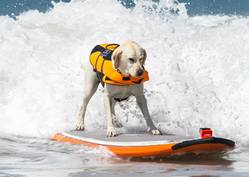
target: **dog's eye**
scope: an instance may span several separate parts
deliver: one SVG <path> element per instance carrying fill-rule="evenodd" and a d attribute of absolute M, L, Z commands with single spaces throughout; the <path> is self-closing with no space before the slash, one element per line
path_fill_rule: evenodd
<path fill-rule="evenodd" d="M 140 58 L 142 59 L 139 59 L 140 63 L 144 63 L 144 58 Z"/>
<path fill-rule="evenodd" d="M 132 63 L 134 63 L 135 60 L 133 58 L 129 58 L 129 61 Z"/>

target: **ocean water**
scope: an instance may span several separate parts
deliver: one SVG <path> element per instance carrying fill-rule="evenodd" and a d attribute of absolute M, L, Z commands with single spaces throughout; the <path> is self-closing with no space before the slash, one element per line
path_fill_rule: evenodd
<path fill-rule="evenodd" d="M 185 4 L 185 8 L 187 9 L 187 13 L 189 16 L 202 15 L 234 15 L 245 16 L 249 15 L 249 0 L 240 0 L 238 3 L 238 0 L 183 0 L 179 0 L 175 3 Z M 71 0 L 42 0 L 38 1 L 26 0 L 2 0 L 0 3 L 0 15 L 7 15 L 14 18 L 18 15 L 26 11 L 33 10 L 37 10 L 44 13 L 52 9 L 56 3 L 61 2 L 71 2 Z M 134 8 L 138 0 L 118 0 L 124 7 L 129 8 Z M 160 0 L 151 0 L 156 3 L 160 2 Z"/>
<path fill-rule="evenodd" d="M 177 2 L 172 0 L 150 1 L 146 0 L 134 1 L 98 0 L 78 0 L 58 2 L 44 1 L 0 1 L 0 145 L 0 176 L 139 176 L 249 176 L 249 170 L 249 139 L 249 108 L 249 78 L 249 62 L 248 58 L 249 44 L 249 24 L 248 13 L 249 5 L 248 1 L 222 0 L 212 1 L 182 0 Z M 58 143 L 48 140 L 55 132 L 72 130 L 81 104 L 84 89 L 83 80 L 84 73 L 80 67 L 88 62 L 89 53 L 93 46 L 100 43 L 120 43 L 128 39 L 135 40 L 143 46 L 147 51 L 148 58 L 146 62 L 146 67 L 150 75 L 150 81 L 144 84 L 149 108 L 153 121 L 163 132 L 184 135 L 197 135 L 199 127 L 211 127 L 214 131 L 215 136 L 225 137 L 236 141 L 237 147 L 234 151 L 221 158 L 172 160 L 167 159 L 144 161 L 134 161 L 118 159 L 100 149 L 94 150 L 84 147 Z M 122 131 L 146 130 L 145 122 L 132 97 L 127 108 L 125 101 L 116 107 L 117 114 L 121 121 L 125 125 Z M 103 116 L 103 106 L 101 100 L 101 87 L 89 104 L 86 117 L 86 129 L 91 130 L 106 129 L 106 122 Z"/>

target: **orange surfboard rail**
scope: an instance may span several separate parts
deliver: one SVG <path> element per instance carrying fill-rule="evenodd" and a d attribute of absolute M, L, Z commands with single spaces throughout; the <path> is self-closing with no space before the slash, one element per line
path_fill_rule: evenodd
<path fill-rule="evenodd" d="M 78 144 L 94 148 L 103 147 L 105 148 L 115 155 L 121 157 L 166 157 L 174 155 L 181 155 L 191 153 L 199 154 L 202 153 L 223 153 L 234 148 L 236 144 L 231 140 L 226 139 L 222 138 L 212 137 L 199 139 L 181 140 L 183 141 L 172 142 L 162 141 L 137 143 L 135 142 L 115 142 L 99 140 L 92 138 L 83 138 L 79 136 L 71 135 L 69 131 L 69 133 L 58 133 L 54 135 L 51 139 L 59 142 L 65 142 L 73 144 Z"/>

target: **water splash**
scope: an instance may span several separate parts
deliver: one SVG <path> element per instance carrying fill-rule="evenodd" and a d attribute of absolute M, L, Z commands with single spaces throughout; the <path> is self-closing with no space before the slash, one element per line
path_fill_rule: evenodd
<path fill-rule="evenodd" d="M 188 17 L 183 4 L 167 0 L 158 2 L 138 1 L 136 6 L 132 9 L 126 9 L 119 3 L 113 0 L 76 1 L 67 4 L 59 3 L 50 11 L 44 14 L 36 11 L 29 11 L 18 16 L 16 21 L 7 17 L 0 17 L 0 44 L 0 97 L 0 131 L 2 132 L 27 136 L 49 137 L 54 132 L 72 129 L 79 109 L 84 88 L 83 81 L 83 72 L 79 67 L 87 62 L 89 53 L 93 46 L 100 43 L 112 42 L 120 43 L 128 39 L 134 40 L 141 44 L 147 51 L 148 55 L 146 66 L 150 73 L 150 81 L 145 84 L 149 108 L 153 119 L 160 128 L 169 133 L 174 133 L 196 135 L 199 127 L 213 127 L 216 135 L 234 139 L 243 145 L 248 146 L 248 100 L 248 92 L 249 84 L 248 80 L 249 64 L 247 57 L 249 35 L 248 30 L 248 19 L 234 16 L 230 17 L 210 16 Z M 103 111 L 101 92 L 98 92 L 91 101 L 88 108 L 86 122 L 86 128 L 91 129 L 104 128 L 106 124 Z M 129 109 L 123 110 L 120 106 L 117 113 L 122 122 L 128 122 L 125 126 L 144 127 L 144 120 L 136 106 L 135 101 L 131 100 Z M 128 113 L 132 116 L 122 116 Z"/>

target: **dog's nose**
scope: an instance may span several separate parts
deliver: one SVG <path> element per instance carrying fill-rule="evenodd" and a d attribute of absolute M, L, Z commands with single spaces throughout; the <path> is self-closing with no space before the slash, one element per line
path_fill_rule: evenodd
<path fill-rule="evenodd" d="M 136 74 L 137 76 L 141 76 L 144 72 L 144 70 L 140 69 L 138 70 L 137 70 Z"/>

